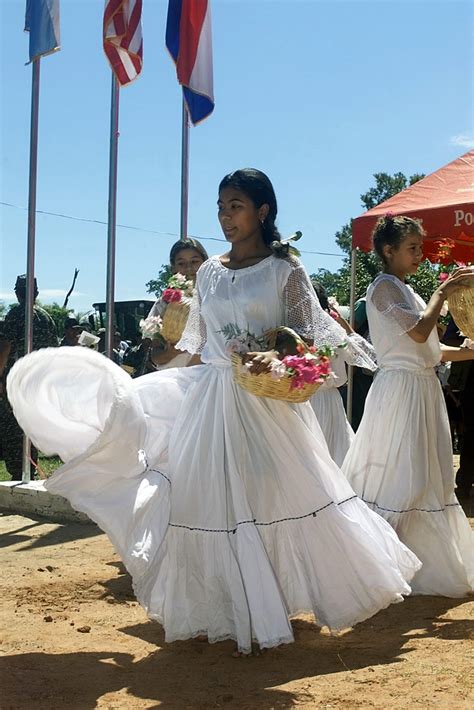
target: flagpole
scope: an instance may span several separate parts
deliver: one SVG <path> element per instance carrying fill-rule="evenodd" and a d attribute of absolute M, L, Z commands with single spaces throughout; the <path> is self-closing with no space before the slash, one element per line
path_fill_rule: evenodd
<path fill-rule="evenodd" d="M 40 59 L 39 57 L 32 62 L 32 82 L 31 105 L 30 136 L 29 192 L 28 201 L 27 255 L 26 285 L 24 349 L 25 354 L 31 353 L 33 349 L 33 326 L 35 291 L 34 287 L 35 269 L 35 245 L 36 211 L 37 166 L 38 144 L 39 100 L 40 74 Z M 22 478 L 23 482 L 29 482 L 31 477 L 30 459 L 31 453 L 31 446 L 29 438 L 25 435 L 23 439 L 23 457 Z"/>
<path fill-rule="evenodd" d="M 110 132 L 109 175 L 108 216 L 107 263 L 106 296 L 106 355 L 111 359 L 113 352 L 114 330 L 115 268 L 116 238 L 116 223 L 118 146 L 119 102 L 120 89 L 114 73 L 112 71 L 111 109 Z"/>
<path fill-rule="evenodd" d="M 186 102 L 183 95 L 182 108 L 182 142 L 181 165 L 181 207 L 180 230 L 180 239 L 183 240 L 188 236 L 188 210 L 189 188 L 189 117 Z"/>

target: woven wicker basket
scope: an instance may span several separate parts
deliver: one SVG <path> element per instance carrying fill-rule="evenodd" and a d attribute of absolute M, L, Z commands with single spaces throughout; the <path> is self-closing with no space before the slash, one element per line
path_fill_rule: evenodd
<path fill-rule="evenodd" d="M 474 287 L 469 287 L 460 289 L 454 292 L 449 296 L 448 301 L 449 310 L 456 324 L 465 336 L 474 340 Z"/>
<path fill-rule="evenodd" d="M 273 378 L 271 373 L 266 373 L 257 375 L 250 373 L 246 367 L 242 365 L 242 357 L 239 353 L 234 353 L 231 358 L 234 381 L 245 390 L 256 396 L 298 403 L 306 401 L 315 393 L 320 386 L 320 383 L 306 384 L 301 388 L 291 388 L 291 376 L 285 376 L 278 380 Z M 269 347 L 273 347 L 278 333 L 284 333 L 291 336 L 295 340 L 297 344 L 302 344 L 308 352 L 308 348 L 305 342 L 292 330 L 288 328 L 282 327 L 266 333 L 269 343 Z"/>
<path fill-rule="evenodd" d="M 172 344 L 176 344 L 180 340 L 188 319 L 191 300 L 186 298 L 185 297 L 182 301 L 169 303 L 167 306 L 162 319 L 162 323 L 161 334 L 165 340 Z"/>

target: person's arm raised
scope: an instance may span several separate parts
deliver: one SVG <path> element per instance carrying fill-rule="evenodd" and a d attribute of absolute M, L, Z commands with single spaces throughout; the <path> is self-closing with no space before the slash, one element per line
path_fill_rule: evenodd
<path fill-rule="evenodd" d="M 430 334 L 436 325 L 444 302 L 449 295 L 461 287 L 470 286 L 474 287 L 474 273 L 473 268 L 462 268 L 453 273 L 433 294 L 426 308 L 417 324 L 406 333 L 416 342 L 421 343 L 426 342 Z"/>

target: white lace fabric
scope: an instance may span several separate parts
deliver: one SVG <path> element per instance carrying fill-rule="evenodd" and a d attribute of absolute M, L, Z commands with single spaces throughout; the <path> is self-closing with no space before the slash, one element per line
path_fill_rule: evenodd
<path fill-rule="evenodd" d="M 201 354 L 207 341 L 207 333 L 206 324 L 201 314 L 201 299 L 198 282 L 196 282 L 196 286 L 193 297 L 191 301 L 190 310 L 187 322 L 181 338 L 174 348 L 185 351 L 191 354 Z"/>
<path fill-rule="evenodd" d="M 344 359 L 348 364 L 372 370 L 376 369 L 375 351 L 371 345 L 363 338 L 355 334 L 348 336 L 344 329 L 321 307 L 308 274 L 302 264 L 292 256 L 290 260 L 292 269 L 284 289 L 288 325 L 303 337 L 312 339 L 316 346 L 328 345 L 335 349 L 344 347 Z"/>
<path fill-rule="evenodd" d="M 367 314 L 371 339 L 376 351 L 379 368 L 398 368 L 414 370 L 433 368 L 440 360 L 441 355 L 439 339 L 434 327 L 425 343 L 418 343 L 410 337 L 410 331 L 420 320 L 426 307 L 424 300 L 409 287 L 393 275 L 380 274 L 367 290 Z"/>
<path fill-rule="evenodd" d="M 397 279 L 388 275 L 380 275 L 370 295 L 371 301 L 378 312 L 387 317 L 396 324 L 396 329 L 400 335 L 408 332 L 414 328 L 422 317 L 423 312 L 414 304 L 412 299 L 410 299 L 407 286 L 401 282 L 397 283 Z"/>
<path fill-rule="evenodd" d="M 228 321 L 237 323 L 258 335 L 266 330 L 283 325 L 290 327 L 302 337 L 313 342 L 318 347 L 327 345 L 335 349 L 345 347 L 345 360 L 350 364 L 373 370 L 376 368 L 373 348 L 362 339 L 348 337 L 344 330 L 321 308 L 306 270 L 296 257 L 281 259 L 271 256 L 253 266 L 235 271 L 230 270 L 223 266 L 218 257 L 213 257 L 201 267 L 198 273 L 195 293 L 191 306 L 189 318 L 183 335 L 176 347 L 194 354 L 205 352 L 207 361 L 212 361 L 212 351 L 219 349 L 219 358 L 223 358 L 224 346 L 218 347 L 216 340 L 216 331 L 203 312 L 202 304 L 212 298 L 212 315 L 218 307 L 223 312 L 228 311 Z M 270 316 L 263 320 L 259 312 L 272 312 Z M 210 310 L 208 304 L 206 314 Z"/>

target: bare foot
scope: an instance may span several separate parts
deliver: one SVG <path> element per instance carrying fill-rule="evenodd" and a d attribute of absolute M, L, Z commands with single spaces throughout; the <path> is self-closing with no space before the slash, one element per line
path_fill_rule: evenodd
<path fill-rule="evenodd" d="M 252 649 L 251 651 L 247 653 L 241 652 L 237 649 L 232 653 L 232 657 L 237 658 L 238 658 L 242 657 L 247 658 L 251 656 L 257 657 L 261 655 L 264 649 L 260 649 L 260 647 L 256 644 L 252 644 Z"/>

